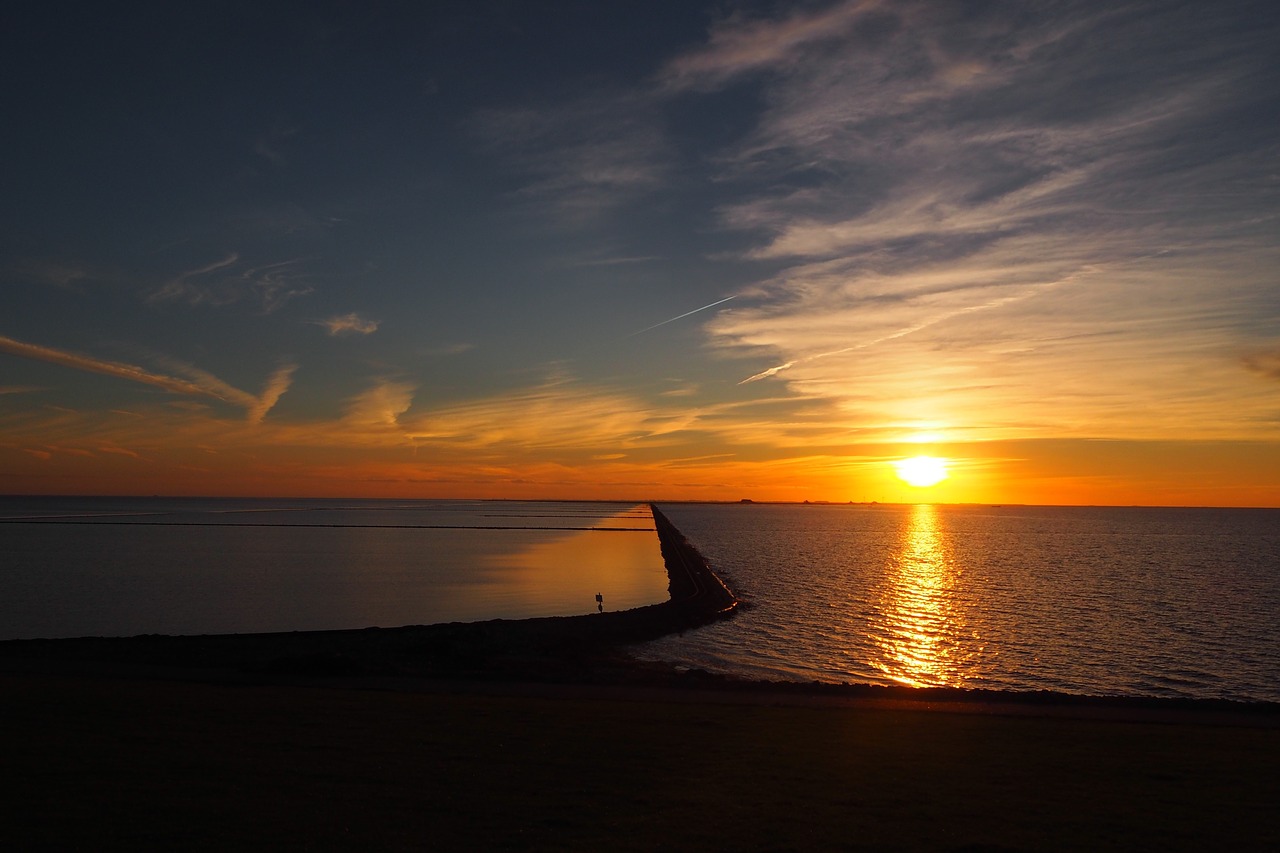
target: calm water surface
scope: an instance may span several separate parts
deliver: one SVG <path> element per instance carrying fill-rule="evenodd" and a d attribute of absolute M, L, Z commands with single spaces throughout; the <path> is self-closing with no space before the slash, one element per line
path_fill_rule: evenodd
<path fill-rule="evenodd" d="M 1007 507 L 690 505 L 664 504 L 661 508 L 751 607 L 729 621 L 643 646 L 640 657 L 758 678 L 1064 691 L 1079 694 L 1210 697 L 1280 701 L 1280 510 Z"/>
<path fill-rule="evenodd" d="M 0 498 L 0 639 L 153 633 L 186 634 L 335 629 L 587 613 L 596 610 L 595 594 L 600 592 L 608 609 L 625 609 L 666 600 L 668 581 L 648 506 L 628 504 L 459 501 L 289 501 L 170 499 Z"/>
<path fill-rule="evenodd" d="M 639 647 L 639 657 L 757 678 L 1063 691 L 1080 694 L 1212 697 L 1280 701 L 1280 510 L 993 507 L 694 505 L 669 504 L 662 509 L 750 606 L 734 619 Z M 308 630 L 591 613 L 599 591 L 610 610 L 665 601 L 667 579 L 647 506 L 628 504 L 455 501 L 314 501 L 0 498 L 0 638 Z"/>

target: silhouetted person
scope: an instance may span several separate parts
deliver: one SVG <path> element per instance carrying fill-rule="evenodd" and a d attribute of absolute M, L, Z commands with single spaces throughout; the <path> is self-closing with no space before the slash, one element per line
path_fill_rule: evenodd
<path fill-rule="evenodd" d="M 598 612 L 603 612 L 603 597 L 602 593 L 597 593 L 595 597 L 597 602 L 597 606 Z"/>

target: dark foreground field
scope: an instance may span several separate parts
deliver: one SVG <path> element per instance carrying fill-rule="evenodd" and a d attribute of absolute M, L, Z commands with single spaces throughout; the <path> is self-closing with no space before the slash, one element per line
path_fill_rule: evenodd
<path fill-rule="evenodd" d="M 754 691 L 712 692 L 663 687 L 430 683 L 415 689 L 382 690 L 11 674 L 0 676 L 0 748 L 8 792 L 0 802 L 0 850 L 172 850 L 686 849 L 1055 850 L 1280 850 L 1280 732 L 1273 717 L 1173 714 L 1170 722 L 1148 712 L 952 704 L 942 712 L 856 699 Z"/>

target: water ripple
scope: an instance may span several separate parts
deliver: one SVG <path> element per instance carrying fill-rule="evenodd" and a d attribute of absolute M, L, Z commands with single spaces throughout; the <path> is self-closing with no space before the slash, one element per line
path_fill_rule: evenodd
<path fill-rule="evenodd" d="M 750 677 L 1062 691 L 1081 694 L 1203 697 L 1280 701 L 1280 511 L 1269 510 L 816 506 L 668 505 L 663 511 L 754 606 L 730 621 L 645 646 L 639 655 Z"/>

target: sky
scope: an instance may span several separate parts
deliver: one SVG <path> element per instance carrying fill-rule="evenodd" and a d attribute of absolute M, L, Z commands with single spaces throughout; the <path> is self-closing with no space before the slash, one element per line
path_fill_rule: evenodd
<path fill-rule="evenodd" d="M 0 52 L 0 493 L 883 501 L 1280 506 L 1280 7 L 1270 2 L 758 2 L 469 0 L 465 2 L 8 3 Z M 921 454 L 946 460 L 949 477 L 933 487 L 907 485 L 892 464 Z"/>

